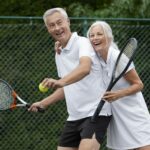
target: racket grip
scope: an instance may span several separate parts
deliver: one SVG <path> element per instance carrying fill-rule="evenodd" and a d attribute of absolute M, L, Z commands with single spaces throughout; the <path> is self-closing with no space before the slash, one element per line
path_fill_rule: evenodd
<path fill-rule="evenodd" d="M 44 108 L 38 107 L 37 110 L 38 108 L 38 112 L 43 113 L 45 112 L 45 109 Z"/>
<path fill-rule="evenodd" d="M 38 112 L 43 113 L 45 112 L 45 109 L 40 107 L 37 107 L 38 111 Z M 28 103 L 29 104 L 26 104 L 27 109 L 28 108 L 32 105 Z"/>
<path fill-rule="evenodd" d="M 106 102 L 102 99 L 99 103 L 97 107 L 95 112 L 94 113 L 94 114 L 91 118 L 91 122 L 94 123 L 96 123 L 98 117 L 100 112 L 101 111 L 103 106 L 105 103 Z"/>

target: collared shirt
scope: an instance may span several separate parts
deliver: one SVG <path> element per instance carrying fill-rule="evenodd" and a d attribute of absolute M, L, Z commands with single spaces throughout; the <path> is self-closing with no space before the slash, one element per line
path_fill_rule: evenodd
<path fill-rule="evenodd" d="M 63 48 L 60 55 L 56 53 L 56 63 L 59 77 L 63 78 L 64 76 L 68 74 L 79 65 L 79 61 L 81 57 L 86 56 L 92 59 L 92 67 L 90 74 L 85 77 L 81 80 L 77 82 L 70 85 L 64 87 L 64 89 L 66 101 L 68 113 L 69 115 L 68 120 L 76 120 L 87 117 L 92 116 L 100 100 L 104 93 L 104 91 L 101 87 L 102 77 L 101 79 L 101 74 L 100 63 L 95 52 L 92 47 L 89 40 L 87 38 L 83 37 L 77 35 L 77 33 L 73 33 L 68 43 L 65 48 Z M 101 115 L 111 115 L 111 111 L 110 104 L 106 103 L 103 108 L 101 112 Z"/>

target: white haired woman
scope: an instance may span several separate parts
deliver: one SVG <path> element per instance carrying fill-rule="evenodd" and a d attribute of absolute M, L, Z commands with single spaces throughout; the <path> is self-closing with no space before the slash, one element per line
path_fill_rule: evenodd
<path fill-rule="evenodd" d="M 107 146 L 112 149 L 119 150 L 135 149 L 138 150 L 150 150 L 150 115 L 141 91 L 143 87 L 143 84 L 137 73 L 135 69 L 134 64 L 131 64 L 128 70 L 124 76 L 120 79 L 111 91 L 105 93 L 103 98 L 109 102 L 111 102 L 112 109 L 112 113 L 113 117 L 108 128 L 107 137 Z M 88 38 L 89 38 L 92 45 L 98 55 L 101 66 L 101 75 L 103 79 L 103 83 L 101 83 L 101 86 L 107 88 L 110 80 L 114 64 L 117 57 L 119 53 L 119 50 L 117 46 L 114 41 L 114 36 L 113 38 L 112 30 L 108 23 L 101 21 L 97 21 L 92 24 L 87 33 Z"/>

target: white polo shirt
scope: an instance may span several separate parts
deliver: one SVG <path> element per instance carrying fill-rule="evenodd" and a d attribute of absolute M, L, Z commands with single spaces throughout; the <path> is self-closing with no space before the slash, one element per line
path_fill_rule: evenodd
<path fill-rule="evenodd" d="M 87 117 L 92 116 L 100 100 L 104 93 L 104 91 L 103 87 L 101 87 L 102 78 L 101 77 L 101 68 L 100 63 L 88 39 L 84 37 L 78 36 L 77 33 L 73 33 L 66 47 L 62 49 L 61 54 L 56 54 L 56 64 L 58 72 L 59 77 L 63 78 L 64 76 L 68 74 L 79 65 L 79 59 L 84 56 L 90 57 L 92 61 L 92 68 L 90 74 L 85 77 L 81 80 L 73 84 L 64 87 L 64 89 L 66 101 L 68 113 L 69 115 L 68 120 L 76 120 Z M 100 114 L 101 115 L 111 115 L 111 111 L 110 104 L 106 102 Z"/>

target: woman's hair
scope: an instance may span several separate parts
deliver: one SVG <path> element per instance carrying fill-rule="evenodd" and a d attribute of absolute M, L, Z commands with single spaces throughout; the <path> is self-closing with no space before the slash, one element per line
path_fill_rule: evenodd
<path fill-rule="evenodd" d="M 68 19 L 69 18 L 66 12 L 63 8 L 53 8 L 48 10 L 44 13 L 43 18 L 43 19 L 46 25 L 47 25 L 46 20 L 47 16 L 51 15 L 56 12 L 58 12 L 64 16 L 64 18 Z"/>
<path fill-rule="evenodd" d="M 109 39 L 110 41 L 110 46 L 112 46 L 116 49 L 118 49 L 118 47 L 116 43 L 114 41 L 114 37 L 112 31 L 112 30 L 109 24 L 104 21 L 97 21 L 93 23 L 90 27 L 87 32 L 87 37 L 89 38 L 90 37 L 90 33 L 91 29 L 95 26 L 99 26 L 102 27 L 102 28 L 104 32 L 105 37 Z"/>

